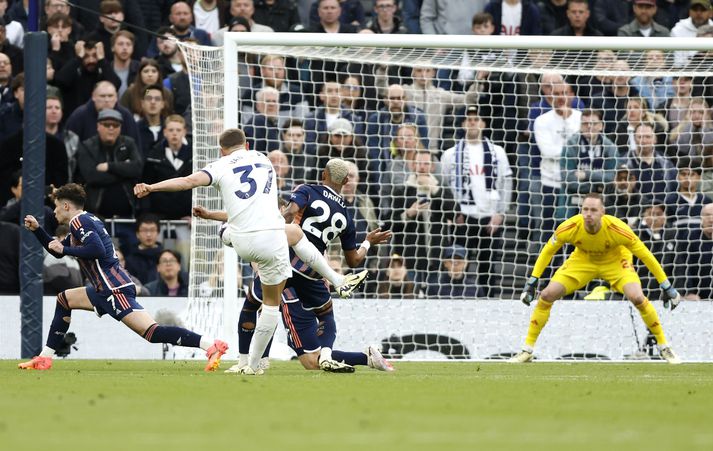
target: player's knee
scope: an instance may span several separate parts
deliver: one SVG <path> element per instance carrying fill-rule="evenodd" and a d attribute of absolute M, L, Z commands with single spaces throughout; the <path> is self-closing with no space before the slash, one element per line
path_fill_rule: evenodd
<path fill-rule="evenodd" d="M 647 299 L 643 293 L 636 293 L 628 296 L 629 299 L 632 304 L 636 305 L 640 305 L 646 301 Z"/>
<path fill-rule="evenodd" d="M 554 290 L 551 290 L 546 288 L 546 289 L 541 292 L 540 294 L 540 298 L 545 301 L 551 303 L 555 302 L 559 297 L 558 293 Z"/>
<path fill-rule="evenodd" d="M 251 322 L 244 322 L 240 324 L 240 326 L 241 330 L 245 332 L 253 332 L 255 328 L 255 323 Z"/>

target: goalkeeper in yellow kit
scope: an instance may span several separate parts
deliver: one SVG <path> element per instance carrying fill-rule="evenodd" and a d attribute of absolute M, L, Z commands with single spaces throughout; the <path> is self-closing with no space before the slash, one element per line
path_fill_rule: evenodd
<path fill-rule="evenodd" d="M 539 255 L 530 277 L 519 299 L 528 306 L 534 299 L 539 278 L 557 251 L 567 242 L 577 248 L 555 273 L 546 288 L 542 291 L 532 314 L 523 350 L 508 360 L 513 363 L 523 363 L 531 361 L 536 340 L 547 322 L 554 301 L 584 286 L 595 277 L 608 281 L 611 289 L 621 293 L 637 308 L 645 324 L 657 340 L 661 356 L 672 364 L 682 363 L 668 344 L 656 310 L 643 293 L 641 283 L 632 261 L 632 253 L 638 257 L 654 275 L 664 293 L 664 307 L 670 304 L 672 311 L 682 299 L 669 281 L 659 262 L 626 223 L 613 216 L 605 215 L 602 197 L 597 193 L 590 193 L 584 198 L 580 214 L 572 217 L 560 224 Z"/>

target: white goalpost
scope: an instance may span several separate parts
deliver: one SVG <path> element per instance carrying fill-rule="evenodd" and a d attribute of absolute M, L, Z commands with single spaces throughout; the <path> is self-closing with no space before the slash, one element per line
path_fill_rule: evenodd
<path fill-rule="evenodd" d="M 710 301 L 713 282 L 713 223 L 704 207 L 713 197 L 713 40 L 702 38 L 653 38 L 517 36 L 459 36 L 285 33 L 226 33 L 223 48 L 179 44 L 190 75 L 195 170 L 218 158 L 218 135 L 228 127 L 245 129 L 250 145 L 272 157 L 284 199 L 297 184 L 316 183 L 327 160 L 338 156 L 354 163 L 355 176 L 345 187 L 345 197 L 356 221 L 358 242 L 375 226 L 394 230 L 394 242 L 371 252 L 367 266 L 373 273 L 358 300 L 334 303 L 339 326 L 337 345 L 349 349 L 376 344 L 391 357 L 477 359 L 498 358 L 520 349 L 530 312 L 516 300 L 543 245 L 558 223 L 577 212 L 583 196 L 590 191 L 602 193 L 608 212 L 627 222 L 658 258 L 679 291 L 690 299 Z M 541 359 L 576 358 L 620 359 L 657 357 L 637 312 L 600 281 L 594 281 L 558 303 L 537 347 Z M 190 300 L 185 322 L 198 331 L 224 337 L 237 349 L 237 328 L 244 287 L 251 279 L 251 269 L 219 241 L 217 223 L 193 219 L 191 234 Z M 671 315 L 656 303 L 666 331 L 684 360 L 713 361 L 713 343 L 698 320 L 713 312 L 710 302 L 687 302 Z M 221 196 L 212 188 L 194 190 L 194 203 L 219 210 Z M 648 297 L 660 300 L 658 286 L 642 263 L 634 261 Z M 462 160 L 469 146 L 486 145 L 491 156 L 482 161 Z M 552 272 L 543 274 L 540 289 L 571 250 L 565 248 L 551 263 Z M 336 267 L 348 272 L 337 246 L 327 254 Z M 477 125 L 467 125 L 470 114 L 481 118 Z M 468 171 L 484 175 L 481 182 L 468 177 Z"/>

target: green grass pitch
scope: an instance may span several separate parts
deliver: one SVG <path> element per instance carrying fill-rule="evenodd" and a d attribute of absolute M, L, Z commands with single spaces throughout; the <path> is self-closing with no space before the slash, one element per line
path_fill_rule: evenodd
<path fill-rule="evenodd" d="M 592 364 L 538 363 L 517 366 L 500 363 L 440 363 L 396 362 L 397 372 L 386 374 L 360 366 L 355 374 L 343 375 L 304 371 L 297 362 L 276 362 L 266 376 L 252 377 L 202 372 L 202 362 L 90 361 L 56 361 L 51 372 L 17 371 L 15 361 L 0 361 L 0 449 L 5 451 L 28 450 L 263 450 L 501 450 L 713 450 L 713 365 L 618 364 L 608 363 Z"/>

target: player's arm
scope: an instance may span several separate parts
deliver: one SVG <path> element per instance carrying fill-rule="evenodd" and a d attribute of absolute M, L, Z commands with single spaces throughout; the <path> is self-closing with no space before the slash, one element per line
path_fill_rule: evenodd
<path fill-rule="evenodd" d="M 80 229 L 70 224 L 70 232 L 67 237 L 62 243 L 56 242 L 50 244 L 53 249 L 63 255 L 67 255 L 85 259 L 96 259 L 105 255 L 106 251 L 101 240 L 93 228 L 91 224 L 81 224 Z M 83 245 L 79 246 L 70 246 L 70 239 L 73 235 Z M 80 221 L 86 221 L 86 219 L 80 219 Z"/>
<path fill-rule="evenodd" d="M 35 217 L 31 215 L 27 215 L 24 219 L 24 226 L 33 233 L 33 234 L 45 249 L 52 255 L 57 258 L 63 257 L 63 254 L 57 252 L 50 247 L 50 242 L 57 241 L 47 233 L 39 223 Z"/>
<path fill-rule="evenodd" d="M 147 196 L 153 192 L 169 192 L 186 191 L 201 186 L 207 186 L 211 184 L 211 177 L 206 171 L 198 171 L 188 176 L 169 179 L 153 184 L 137 183 L 134 188 L 134 193 L 139 199 Z"/>
<path fill-rule="evenodd" d="M 533 268 L 531 275 L 528 279 L 520 296 L 520 301 L 529 306 L 535 297 L 539 280 L 546 268 L 547 268 L 553 257 L 566 242 L 565 236 L 577 225 L 571 221 L 566 221 L 560 225 L 552 236 L 547 242 L 540 253 Z"/>
<path fill-rule="evenodd" d="M 293 222 L 294 218 L 303 208 L 299 206 L 296 202 L 291 202 L 282 210 L 282 214 L 285 220 L 285 222 L 289 224 Z"/>
<path fill-rule="evenodd" d="M 200 205 L 192 207 L 192 212 L 193 216 L 205 219 L 226 222 L 228 221 L 228 215 L 226 211 L 216 210 L 209 210 L 204 207 Z"/>
<path fill-rule="evenodd" d="M 371 246 L 376 246 L 390 240 L 392 236 L 392 232 L 390 230 L 382 231 L 380 228 L 370 231 L 367 235 L 365 240 L 358 249 L 344 250 L 345 259 L 348 266 L 352 268 L 359 266 L 365 259 Z"/>

